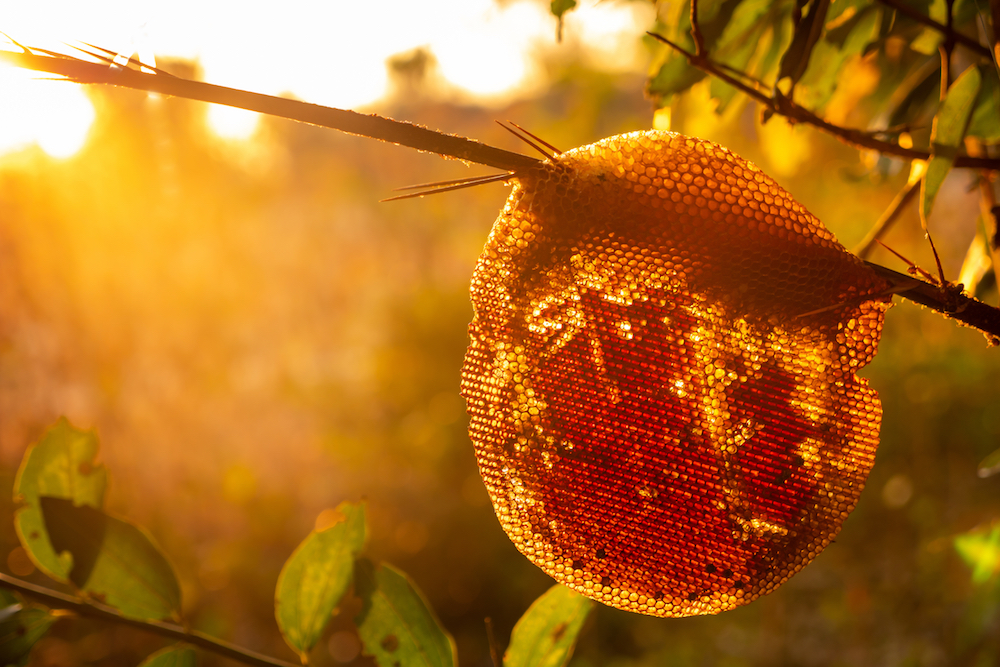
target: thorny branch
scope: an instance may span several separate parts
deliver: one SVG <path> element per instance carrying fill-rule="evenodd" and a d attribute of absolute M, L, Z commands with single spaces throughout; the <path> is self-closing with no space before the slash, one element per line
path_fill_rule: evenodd
<path fill-rule="evenodd" d="M 943 287 L 916 279 L 871 262 L 865 263 L 882 277 L 894 284 L 897 288 L 895 294 L 931 309 L 962 324 L 978 330 L 985 335 L 990 346 L 1000 345 L 1000 309 L 990 306 L 959 291 L 959 287 L 947 284 Z"/>
<path fill-rule="evenodd" d="M 59 75 L 78 83 L 99 83 L 131 88 L 240 108 L 338 130 L 348 133 L 398 144 L 421 150 L 511 171 L 529 168 L 540 162 L 536 158 L 494 147 L 463 137 L 451 135 L 413 124 L 376 115 L 369 115 L 195 81 L 173 76 L 161 70 L 148 71 L 110 66 L 112 59 L 94 51 L 87 54 L 107 62 L 92 62 L 40 49 L 21 47 L 25 52 L 19 53 L 0 50 L 0 58 L 22 68 Z M 153 69 L 143 65 L 143 70 Z"/>
<path fill-rule="evenodd" d="M 775 88 L 769 94 L 756 85 L 745 83 L 753 80 L 739 72 L 742 80 L 730 74 L 728 66 L 713 62 L 706 51 L 698 20 L 697 0 L 691 0 L 691 33 L 696 47 L 695 54 L 655 33 L 646 33 L 685 56 L 692 66 L 729 84 L 764 106 L 766 112 L 779 114 L 794 122 L 807 123 L 852 145 L 912 160 L 930 160 L 930 152 L 904 148 L 897 144 L 876 139 L 872 133 L 833 124 L 798 104 Z M 866 261 L 877 273 L 895 286 L 895 293 L 984 333 L 990 345 L 1000 345 L 1000 309 L 990 306 L 964 294 L 960 288 L 941 280 L 941 285 L 931 284 Z M 954 30 L 952 13 L 954 0 L 947 0 L 948 24 L 942 25 L 926 17 L 918 18 L 920 22 L 943 32 L 947 38 L 941 48 L 942 68 L 942 100 L 950 83 L 949 66 L 954 45 L 960 43 L 987 57 L 992 52 Z M 919 179 L 911 183 L 899 194 L 862 243 L 860 253 L 863 257 L 883 231 L 889 226 L 918 191 Z M 954 167 L 977 167 L 985 171 L 1000 168 L 1000 160 L 969 155 L 956 157 Z M 895 0 L 879 0 L 911 16 L 909 8 L 903 11 Z"/>
<path fill-rule="evenodd" d="M 293 663 L 284 661 L 244 649 L 194 630 L 188 630 L 176 625 L 158 621 L 133 619 L 124 616 L 114 608 L 91 601 L 70 596 L 0 573 L 0 587 L 13 590 L 40 601 L 52 608 L 72 611 L 77 614 L 139 629 L 170 639 L 187 643 L 252 667 L 302 667 Z"/>
<path fill-rule="evenodd" d="M 367 115 L 178 78 L 158 70 L 151 73 L 125 68 L 112 68 L 105 63 L 91 62 L 47 51 L 25 49 L 23 53 L 0 51 L 0 58 L 21 67 L 60 75 L 79 83 L 103 83 L 226 105 L 283 117 L 501 168 L 516 173 L 539 164 L 538 159 L 483 144 L 469 139 L 374 115 Z M 659 35 L 648 33 L 686 56 L 691 64 L 737 88 L 772 111 L 795 121 L 808 123 L 854 145 L 909 159 L 929 159 L 929 154 L 874 139 L 869 133 L 837 126 L 826 121 L 776 91 L 773 98 L 727 73 L 724 66 L 714 63 L 705 55 L 693 54 Z M 1000 345 L 1000 311 L 948 288 L 925 283 L 883 267 L 871 265 L 897 288 L 896 293 L 983 332 L 992 344 Z M 1000 170 L 1000 159 L 958 156 L 954 166 Z"/>
<path fill-rule="evenodd" d="M 895 143 L 876 139 L 871 133 L 857 129 L 844 127 L 828 122 L 775 89 L 770 95 L 740 80 L 726 72 L 723 65 L 716 63 L 706 56 L 692 53 L 663 36 L 650 32 L 650 36 L 666 44 L 686 57 L 692 66 L 720 79 L 742 92 L 764 106 L 767 111 L 786 117 L 791 121 L 811 125 L 856 147 L 873 150 L 885 154 L 912 160 L 930 160 L 930 152 L 909 148 L 905 148 Z M 959 155 L 954 162 L 955 167 L 987 169 L 1000 169 L 1000 159 Z"/>

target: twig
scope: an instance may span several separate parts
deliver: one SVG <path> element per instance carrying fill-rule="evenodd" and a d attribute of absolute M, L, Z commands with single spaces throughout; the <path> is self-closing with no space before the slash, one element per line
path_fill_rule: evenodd
<path fill-rule="evenodd" d="M 177 625 L 151 620 L 141 620 L 124 617 L 117 609 L 92 601 L 77 598 L 0 573 L 0 587 L 16 591 L 41 601 L 50 607 L 72 611 L 82 616 L 87 616 L 118 624 L 132 627 L 171 639 L 184 642 L 253 667 L 302 667 L 294 663 L 287 662 L 241 648 L 194 630 L 186 630 Z"/>
<path fill-rule="evenodd" d="M 982 56 L 990 57 L 990 49 L 983 46 L 976 40 L 934 20 L 915 9 L 898 0 L 877 0 L 880 2 L 917 22 L 941 32 L 946 37 Z"/>
<path fill-rule="evenodd" d="M 700 56 L 690 52 L 666 38 L 649 31 L 650 36 L 666 44 L 686 57 L 691 65 L 726 82 L 766 107 L 767 111 L 781 115 L 794 122 L 799 122 L 811 125 L 853 146 L 877 151 L 883 154 L 895 156 L 911 160 L 927 160 L 931 157 L 928 151 L 904 148 L 895 143 L 878 140 L 869 133 L 861 130 L 839 126 L 831 123 L 811 112 L 775 90 L 772 97 L 742 82 L 725 72 L 720 65 L 705 56 Z M 954 167 L 989 169 L 1000 169 L 1000 159 L 960 155 L 955 158 Z"/>
<path fill-rule="evenodd" d="M 867 257 L 882 236 L 896 220 L 903 209 L 915 196 L 919 190 L 921 179 L 916 179 L 907 184 L 896 196 L 865 237 L 855 248 L 854 253 L 863 259 Z"/>
<path fill-rule="evenodd" d="M 494 667 L 502 667 L 502 663 L 501 652 L 499 648 L 495 634 L 493 623 L 491 617 L 486 617 L 484 620 L 486 628 L 488 642 L 491 660 Z"/>
<path fill-rule="evenodd" d="M 993 32 L 993 42 L 991 52 L 994 64 L 1000 75 L 1000 3 L 995 0 L 991 0 L 990 4 Z"/>
<path fill-rule="evenodd" d="M 691 0 L 690 9 L 691 35 L 695 45 L 695 54 L 703 57 L 706 53 L 704 37 L 701 31 L 698 16 L 698 0 Z"/>
<path fill-rule="evenodd" d="M 904 298 L 929 308 L 949 318 L 976 329 L 983 333 L 991 346 L 1000 345 L 1000 308 L 993 307 L 966 295 L 953 288 L 944 287 L 921 281 L 874 263 L 866 261 L 867 265 L 897 288 L 892 292 Z"/>
<path fill-rule="evenodd" d="M 409 123 L 374 115 L 369 115 L 205 83 L 172 76 L 163 72 L 149 73 L 132 69 L 118 68 L 59 54 L 39 55 L 30 51 L 19 53 L 0 51 L 0 59 L 26 69 L 61 75 L 77 83 L 99 83 L 119 86 L 229 106 L 281 117 L 406 146 L 420 150 L 499 168 L 508 171 L 519 171 L 536 166 L 540 162 L 535 158 L 494 147 L 463 137 L 447 134 Z"/>

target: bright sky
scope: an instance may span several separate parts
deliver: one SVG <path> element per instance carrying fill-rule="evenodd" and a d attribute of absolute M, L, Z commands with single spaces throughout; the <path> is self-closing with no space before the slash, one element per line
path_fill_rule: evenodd
<path fill-rule="evenodd" d="M 344 108 L 358 108 L 376 101 L 387 93 L 386 58 L 420 47 L 430 50 L 437 62 L 438 70 L 453 94 L 489 105 L 536 92 L 544 83 L 536 56 L 579 46 L 588 62 L 604 69 L 627 70 L 643 66 L 638 36 L 653 23 L 652 3 L 617 0 L 585 0 L 567 16 L 563 46 L 555 43 L 556 20 L 548 13 L 548 0 L 379 0 L 286 0 L 264 3 L 213 0 L 0 0 L 0 30 L 24 44 L 65 50 L 64 43 L 85 42 L 125 53 L 138 52 L 146 63 L 154 56 L 198 60 L 208 82 L 273 94 L 288 93 L 310 102 Z M 68 157 L 81 147 L 93 118 L 94 110 L 79 88 L 62 82 L 40 81 L 11 68 L 0 66 L 0 154 L 36 142 L 53 157 Z M 255 126 L 255 116 L 218 109 L 209 118 L 218 133 L 236 138 L 248 136 Z"/>

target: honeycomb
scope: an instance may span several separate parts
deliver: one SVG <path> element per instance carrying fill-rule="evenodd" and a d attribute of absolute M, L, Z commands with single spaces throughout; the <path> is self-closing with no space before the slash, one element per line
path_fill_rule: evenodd
<path fill-rule="evenodd" d="M 881 416 L 878 395 L 855 373 L 875 355 L 888 302 L 886 282 L 843 248 L 823 225 L 758 168 L 715 143 L 652 130 L 616 136 L 559 155 L 522 174 L 493 227 L 472 279 L 473 318 L 462 382 L 478 464 L 499 521 L 517 549 L 556 580 L 600 602 L 637 613 L 670 617 L 721 613 L 770 592 L 803 567 L 831 542 L 857 501 L 875 457 Z"/>

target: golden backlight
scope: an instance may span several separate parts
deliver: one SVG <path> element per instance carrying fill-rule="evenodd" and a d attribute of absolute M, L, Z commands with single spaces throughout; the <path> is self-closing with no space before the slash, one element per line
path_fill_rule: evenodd
<path fill-rule="evenodd" d="M 0 87 L 3 91 L 0 101 L 0 154 L 20 149 L 34 142 L 50 156 L 57 158 L 68 158 L 83 146 L 90 126 L 95 116 L 94 109 L 82 88 L 65 82 L 34 80 L 32 73 L 4 66 L 0 71 Z"/>
<path fill-rule="evenodd" d="M 428 86 L 432 94 L 478 104 L 504 105 L 514 98 L 535 94 L 546 85 L 541 61 L 553 56 L 584 57 L 603 69 L 634 69 L 644 56 L 637 36 L 652 23 L 653 7 L 637 3 L 588 3 L 568 15 L 563 44 L 555 44 L 556 24 L 546 3 L 526 0 L 500 3 L 490 0 L 441 0 L 435 3 L 292 0 L 281 4 L 281 11 L 255 12 L 230 2 L 121 3 L 111 0 L 77 3 L 60 0 L 42 0 L 4 13 L 0 29 L 22 43 L 65 51 L 68 44 L 93 43 L 127 55 L 138 53 L 149 63 L 154 52 L 169 71 L 169 59 L 196 60 L 206 81 L 268 94 L 286 94 L 315 103 L 342 108 L 362 108 L 383 98 L 393 90 L 386 62 L 391 56 L 421 48 L 431 54 L 436 67 Z M 37 142 L 48 154 L 66 158 L 81 147 L 94 112 L 79 88 L 23 81 L 8 89 L 6 67 L 4 71 L 5 98 L 0 110 L 0 153 Z M 245 113 L 214 109 L 208 115 L 210 129 L 225 139 L 245 139 L 253 134 L 258 119 Z"/>

